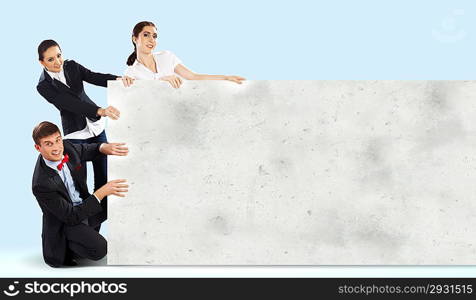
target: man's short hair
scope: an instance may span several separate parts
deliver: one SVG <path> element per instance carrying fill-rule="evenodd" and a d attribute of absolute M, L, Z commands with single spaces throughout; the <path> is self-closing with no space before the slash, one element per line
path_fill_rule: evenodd
<path fill-rule="evenodd" d="M 50 39 L 48 40 L 44 40 L 39 44 L 38 49 L 38 56 L 40 61 L 44 59 L 44 55 L 43 57 L 44 52 L 48 50 L 50 47 L 57 46 L 61 49 L 59 45 L 56 41 Z"/>
<path fill-rule="evenodd" d="M 44 121 L 40 123 L 33 129 L 32 137 L 36 145 L 40 145 L 40 140 L 45 137 L 49 136 L 56 133 L 60 133 L 59 129 L 56 125 L 52 123 L 47 121 Z"/>

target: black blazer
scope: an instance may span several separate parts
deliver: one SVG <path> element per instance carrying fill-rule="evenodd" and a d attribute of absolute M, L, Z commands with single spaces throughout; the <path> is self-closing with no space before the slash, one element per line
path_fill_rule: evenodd
<path fill-rule="evenodd" d="M 94 73 L 73 60 L 65 60 L 63 66 L 66 82 L 69 87 L 57 80 L 52 79 L 45 69 L 42 73 L 37 88 L 38 92 L 49 102 L 55 106 L 60 111 L 64 135 L 86 128 L 86 122 L 85 117 L 89 118 L 92 122 L 101 119 L 97 114 L 98 106 L 88 97 L 84 90 L 83 81 L 96 85 L 107 87 L 107 80 L 115 80 L 118 76 L 110 74 Z"/>
<path fill-rule="evenodd" d="M 81 223 L 84 219 L 88 219 L 90 226 L 94 226 L 104 221 L 106 212 L 96 198 L 88 192 L 86 178 L 86 166 L 81 166 L 81 161 L 90 161 L 100 154 L 99 149 L 100 144 L 73 144 L 65 140 L 64 143 L 64 153 L 69 154 L 69 161 L 67 165 L 71 173 L 75 186 L 83 200 L 82 204 L 74 206 L 65 186 L 57 171 L 47 166 L 40 153 L 34 171 L 32 182 L 32 189 L 35 196 L 43 213 L 42 243 L 43 249 L 43 256 L 46 263 L 53 267 L 64 265 L 67 248 L 67 241 L 64 232 L 64 225 L 76 225 Z"/>

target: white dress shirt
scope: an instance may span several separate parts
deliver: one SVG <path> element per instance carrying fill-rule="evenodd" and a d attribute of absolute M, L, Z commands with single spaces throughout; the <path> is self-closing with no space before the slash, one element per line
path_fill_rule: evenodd
<path fill-rule="evenodd" d="M 70 133 L 64 136 L 64 139 L 87 139 L 92 137 L 97 136 L 105 129 L 105 118 L 101 118 L 94 122 L 85 117 L 86 121 L 86 127 L 82 130 Z M 59 81 L 68 87 L 70 86 L 67 84 L 63 68 L 62 67 L 60 72 L 53 72 L 47 71 L 53 80 Z"/>
<path fill-rule="evenodd" d="M 159 79 L 165 76 L 176 75 L 174 70 L 177 65 L 182 63 L 180 59 L 176 55 L 169 51 L 165 50 L 154 53 L 152 54 L 156 64 L 157 72 L 156 74 L 141 63 L 136 59 L 132 66 L 128 66 L 125 71 L 124 75 L 140 80 L 150 80 Z"/>

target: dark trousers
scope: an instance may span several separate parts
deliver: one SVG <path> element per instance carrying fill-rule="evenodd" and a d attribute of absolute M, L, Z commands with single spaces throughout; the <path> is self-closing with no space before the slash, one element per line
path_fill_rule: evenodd
<path fill-rule="evenodd" d="M 74 226 L 65 225 L 64 232 L 66 236 L 68 248 L 67 251 L 67 259 L 78 258 L 85 258 L 93 260 L 99 260 L 104 257 L 107 253 L 107 242 L 105 238 L 97 231 L 93 228 L 85 224 L 82 223 Z"/>
<path fill-rule="evenodd" d="M 97 158 L 92 161 L 94 176 L 94 191 L 95 191 L 107 183 L 107 156 L 101 153 Z M 78 144 L 103 143 L 107 143 L 107 139 L 105 131 L 97 136 L 91 138 L 85 139 L 68 139 L 71 143 Z M 99 231 L 100 227 L 100 223 L 107 219 L 107 196 L 101 202 L 103 213 L 98 214 L 97 218 L 93 218 L 94 222 L 98 224 L 95 230 Z M 82 165 L 87 166 L 86 162 L 83 162 Z"/>
<path fill-rule="evenodd" d="M 107 156 L 102 154 L 92 161 L 94 176 L 94 191 L 95 191 L 105 184 L 107 183 Z M 85 139 L 68 139 L 71 143 L 78 144 L 102 143 L 107 143 L 107 139 L 105 131 L 97 136 L 91 138 Z"/>

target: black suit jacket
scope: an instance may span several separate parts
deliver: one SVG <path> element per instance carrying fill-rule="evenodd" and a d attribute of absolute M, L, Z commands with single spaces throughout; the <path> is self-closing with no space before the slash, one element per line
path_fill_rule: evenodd
<path fill-rule="evenodd" d="M 99 149 L 100 144 L 73 144 L 65 140 L 64 143 L 64 153 L 69 155 L 69 161 L 67 165 L 71 173 L 76 188 L 83 200 L 82 204 L 74 206 L 65 186 L 57 171 L 47 166 L 40 153 L 35 168 L 32 183 L 32 189 L 43 213 L 42 243 L 43 249 L 43 256 L 46 263 L 53 267 L 64 265 L 67 248 L 67 241 L 64 232 L 64 225 L 76 225 L 81 223 L 84 219 L 88 219 L 89 225 L 94 227 L 105 219 L 105 212 L 95 196 L 89 194 L 86 181 L 86 166 L 81 166 L 81 161 L 90 161 L 100 154 Z"/>
<path fill-rule="evenodd" d="M 38 92 L 49 102 L 55 106 L 60 111 L 64 135 L 86 128 L 86 117 L 93 121 L 97 121 L 100 117 L 96 115 L 99 107 L 88 97 L 84 90 L 83 81 L 96 85 L 107 87 L 107 80 L 115 80 L 118 76 L 110 74 L 94 73 L 73 60 L 65 60 L 63 66 L 67 86 L 57 80 L 52 79 L 45 69 L 40 78 L 37 88 Z"/>

